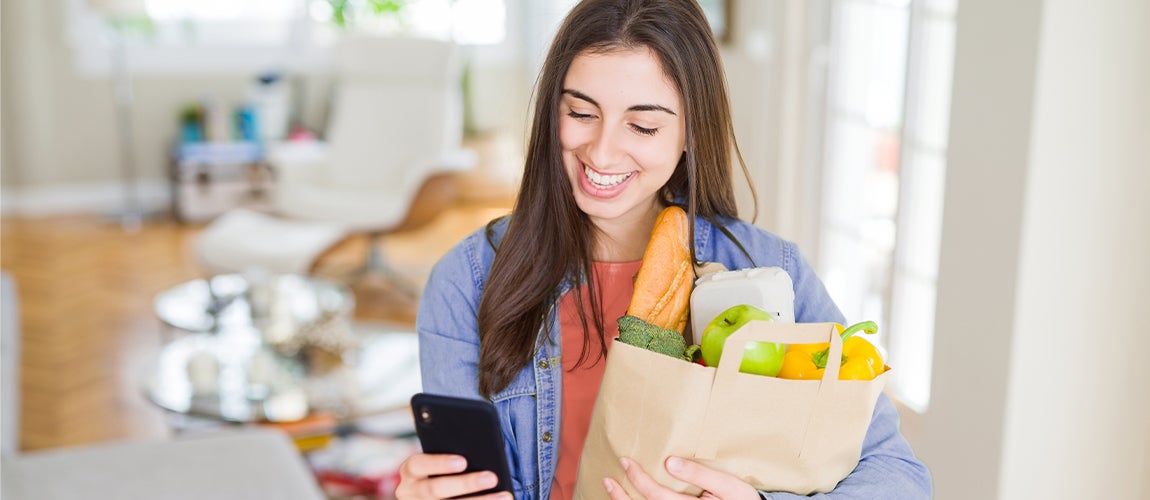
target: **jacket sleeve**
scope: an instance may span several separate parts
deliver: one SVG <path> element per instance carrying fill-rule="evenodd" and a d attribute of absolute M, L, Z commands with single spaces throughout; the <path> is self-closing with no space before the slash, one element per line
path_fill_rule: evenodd
<path fill-rule="evenodd" d="M 783 267 L 792 278 L 795 293 L 794 308 L 796 322 L 801 323 L 833 322 L 843 324 L 847 323 L 845 318 L 827 291 L 823 283 L 807 260 L 801 254 L 795 244 L 787 242 L 783 247 Z"/>
<path fill-rule="evenodd" d="M 471 237 L 458 244 L 436 264 L 431 273 L 420 302 L 416 325 L 419 342 L 421 375 L 424 392 L 483 400 L 478 391 L 478 374 L 479 340 L 477 318 L 481 285 L 480 276 L 474 262 L 475 241 Z"/>
<path fill-rule="evenodd" d="M 899 429 L 899 415 L 886 393 L 879 396 L 863 445 L 860 460 L 856 468 L 829 493 L 804 496 L 781 492 L 761 492 L 764 498 L 771 500 L 783 500 L 799 498 L 809 498 L 833 500 L 862 499 L 929 499 L 932 495 L 932 484 L 928 469 L 915 455 Z M 786 267 L 794 282 L 796 297 L 796 320 L 800 322 L 835 322 L 844 323 L 843 316 L 810 266 L 793 245 L 788 244 L 786 251 Z"/>
<path fill-rule="evenodd" d="M 481 253 L 491 251 L 482 231 L 466 239 L 454 248 L 434 266 L 421 299 L 417 322 L 423 392 L 480 400 L 490 400 L 480 395 L 478 387 L 478 363 L 480 348 L 477 317 L 482 290 L 486 282 L 488 268 L 482 263 L 489 262 L 490 255 Z M 510 460 L 512 485 L 518 496 L 525 491 L 525 477 L 532 478 L 519 464 L 534 457 L 520 457 L 515 447 L 515 431 L 518 420 L 509 414 L 507 406 L 497 404 L 496 408 L 500 415 L 506 455 Z M 534 424 L 534 413 L 520 419 Z"/>

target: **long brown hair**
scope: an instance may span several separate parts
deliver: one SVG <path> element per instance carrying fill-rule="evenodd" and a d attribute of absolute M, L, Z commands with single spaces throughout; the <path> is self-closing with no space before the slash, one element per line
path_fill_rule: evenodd
<path fill-rule="evenodd" d="M 686 150 L 661 194 L 665 202 L 683 205 L 690 216 L 692 240 L 696 215 L 712 220 L 737 217 L 731 172 L 731 151 L 747 173 L 734 138 L 726 84 L 718 50 L 703 11 L 694 0 L 584 0 L 574 7 L 558 30 L 536 85 L 536 102 L 523 179 L 505 236 L 501 240 L 477 311 L 480 342 L 479 391 L 487 398 L 504 389 L 532 359 L 540 341 L 547 338 L 548 319 L 562 281 L 572 277 L 575 294 L 586 286 L 591 297 L 591 316 L 598 332 L 604 327 L 591 261 L 595 231 L 588 217 L 578 208 L 562 161 L 558 130 L 558 114 L 565 75 L 575 56 L 587 51 L 596 52 L 647 47 L 658 57 L 664 72 L 680 93 L 685 110 Z M 592 336 L 586 336 L 577 366 L 587 360 Z M 598 334 L 597 361 L 606 353 L 606 341 Z M 582 324 L 587 331 L 587 316 L 581 301 L 577 301 Z"/>

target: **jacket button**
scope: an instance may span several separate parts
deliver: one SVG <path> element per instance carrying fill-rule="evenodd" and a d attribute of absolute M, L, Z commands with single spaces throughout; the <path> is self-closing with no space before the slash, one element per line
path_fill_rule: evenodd
<path fill-rule="evenodd" d="M 547 359 L 541 359 L 538 365 L 541 369 L 546 369 L 549 367 L 549 363 Z"/>
<path fill-rule="evenodd" d="M 547 442 L 547 443 L 551 442 L 552 438 L 552 434 L 549 432 L 545 432 L 542 436 L 542 438 L 543 442 Z"/>

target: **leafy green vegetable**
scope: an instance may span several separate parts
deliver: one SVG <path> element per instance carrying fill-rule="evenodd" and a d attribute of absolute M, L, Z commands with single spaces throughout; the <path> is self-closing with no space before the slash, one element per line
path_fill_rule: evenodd
<path fill-rule="evenodd" d="M 691 357 L 686 353 L 687 346 L 683 335 L 674 330 L 664 329 L 649 323 L 635 316 L 627 315 L 618 319 L 619 333 L 618 340 L 624 343 L 680 359 L 691 361 Z"/>

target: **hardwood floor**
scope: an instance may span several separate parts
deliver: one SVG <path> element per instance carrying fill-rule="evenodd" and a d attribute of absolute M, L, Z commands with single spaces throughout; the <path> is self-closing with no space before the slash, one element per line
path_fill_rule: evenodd
<path fill-rule="evenodd" d="M 187 280 L 203 276 L 191 248 L 201 228 L 168 221 L 146 222 L 138 232 L 126 233 L 117 223 L 91 216 L 32 219 L 16 218 L 0 220 L 0 266 L 15 277 L 22 316 L 21 407 L 21 449 L 32 450 L 98 442 L 163 436 L 169 433 L 165 414 L 146 400 L 140 391 L 140 369 L 160 346 L 162 327 L 152 312 L 151 299 L 156 293 Z M 384 239 L 382 245 L 391 265 L 416 284 L 422 283 L 434 262 L 463 236 L 492 218 L 509 212 L 510 199 L 505 196 L 472 199 L 445 212 L 429 226 L 416 232 Z M 389 288 L 364 280 L 356 285 L 357 318 L 413 321 L 414 302 L 397 302 Z M 362 262 L 365 240 L 352 240 L 330 253 L 317 274 L 338 276 Z"/>

